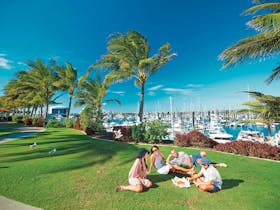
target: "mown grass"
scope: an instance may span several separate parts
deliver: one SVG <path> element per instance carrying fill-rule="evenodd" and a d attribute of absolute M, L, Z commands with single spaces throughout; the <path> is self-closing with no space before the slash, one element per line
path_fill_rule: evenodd
<path fill-rule="evenodd" d="M 150 149 L 151 145 L 138 145 L 95 140 L 77 131 L 68 129 L 48 129 L 47 131 L 36 136 L 0 144 L 0 169 L 1 173 L 0 180 L 0 194 L 13 199 L 32 205 L 51 210 L 58 209 L 150 209 L 249 209 L 279 209 L 280 163 L 276 162 L 256 159 L 228 154 L 219 153 L 214 151 L 208 151 L 208 155 L 212 161 L 220 161 L 225 162 L 230 166 L 226 168 L 219 168 L 224 183 L 221 191 L 217 193 L 203 193 L 193 186 L 187 189 L 181 189 L 174 186 L 171 181 L 172 175 L 159 175 L 154 172 L 147 177 L 154 182 L 154 187 L 142 193 L 124 192 L 115 192 L 115 186 L 127 183 L 128 172 L 140 147 Z M 198 151 L 197 149 L 183 148 L 176 148 L 192 154 Z M 162 151 L 166 156 L 172 147 L 166 146 L 160 146 Z M 29 147 L 35 140 L 39 146 L 33 149 Z M 54 148 L 58 150 L 54 156 L 47 152 Z"/>

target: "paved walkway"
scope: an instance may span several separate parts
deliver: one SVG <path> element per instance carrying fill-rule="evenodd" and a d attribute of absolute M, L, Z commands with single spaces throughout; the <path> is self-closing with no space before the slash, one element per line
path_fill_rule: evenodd
<path fill-rule="evenodd" d="M 40 208 L 35 207 L 19 202 L 15 201 L 0 195 L 0 210 L 43 210 Z"/>
<path fill-rule="evenodd" d="M 18 138 L 22 138 L 27 137 L 31 135 L 37 134 L 41 132 L 45 131 L 45 128 L 39 127 L 21 127 L 16 129 L 20 131 L 21 132 L 11 134 L 7 134 L 7 135 L 0 136 L 0 144 L 4 142 L 5 142 L 18 139 Z"/>
<path fill-rule="evenodd" d="M 18 133 L 11 134 L 5 135 L 0 137 L 0 144 L 5 142 L 14 140 L 32 135 L 37 134 L 41 132 L 45 131 L 45 128 L 37 127 L 21 127 L 17 129 L 21 131 Z M 43 210 L 40 208 L 34 207 L 17 201 L 10 199 L 0 195 L 0 210 Z"/>

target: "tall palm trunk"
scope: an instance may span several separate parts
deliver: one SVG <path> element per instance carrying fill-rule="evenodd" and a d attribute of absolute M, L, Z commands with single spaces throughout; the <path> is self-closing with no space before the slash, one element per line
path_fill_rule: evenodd
<path fill-rule="evenodd" d="M 69 102 L 68 109 L 67 118 L 69 118 L 70 112 L 72 101 L 72 94 L 69 98 Z"/>
<path fill-rule="evenodd" d="M 139 112 L 138 116 L 139 116 L 140 123 L 142 123 L 143 119 L 143 115 L 144 105 L 144 89 L 145 85 L 143 83 L 141 86 L 141 94 L 140 103 Z"/>

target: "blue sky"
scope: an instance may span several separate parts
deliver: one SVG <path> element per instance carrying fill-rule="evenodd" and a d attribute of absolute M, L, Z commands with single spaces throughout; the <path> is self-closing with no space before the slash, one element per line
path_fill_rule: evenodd
<path fill-rule="evenodd" d="M 131 30 L 137 30 L 147 38 L 151 48 L 151 55 L 157 52 L 160 46 L 167 42 L 171 43 L 172 51 L 179 54 L 151 77 L 146 84 L 145 111 L 169 111 L 169 97 L 172 96 L 173 110 L 222 109 L 240 108 L 242 103 L 247 101 L 247 95 L 240 92 L 248 89 L 279 96 L 280 82 L 276 81 L 267 86 L 264 81 L 270 74 L 272 69 L 279 65 L 276 55 L 261 62 L 252 60 L 225 71 L 221 71 L 222 62 L 217 57 L 223 50 L 239 40 L 248 36 L 255 34 L 254 30 L 247 28 L 246 23 L 252 16 L 240 16 L 244 10 L 252 6 L 252 0 L 140 0 L 83 0 L 79 1 L 69 0 L 1 0 L 0 24 L 1 28 L 0 39 L 0 95 L 4 95 L 2 89 L 9 80 L 13 78 L 16 71 L 27 69 L 26 61 L 39 58 L 45 61 L 53 57 L 61 64 L 70 61 L 78 70 L 79 76 L 83 75 L 87 68 L 97 60 L 105 53 L 109 35 L 116 32 L 126 33 Z M 122 102 L 121 106 L 114 104 L 104 104 L 103 108 L 110 111 L 138 112 L 139 104 L 139 87 L 135 87 L 132 80 L 113 85 L 110 89 L 106 98 L 117 98 Z M 67 94 L 56 101 L 66 105 L 68 101 Z M 82 107 L 73 107 L 73 112 L 78 112 Z"/>

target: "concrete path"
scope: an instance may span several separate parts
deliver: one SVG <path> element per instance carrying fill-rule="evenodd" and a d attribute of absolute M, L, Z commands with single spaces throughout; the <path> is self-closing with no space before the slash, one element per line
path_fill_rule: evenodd
<path fill-rule="evenodd" d="M 37 134 L 45 131 L 45 128 L 39 127 L 21 127 L 16 129 L 20 131 L 21 132 L 11 134 L 7 134 L 7 135 L 0 136 L 0 144 L 4 142 L 5 142 L 18 139 L 18 138 L 22 138 L 27 137 L 31 135 Z"/>
<path fill-rule="evenodd" d="M 15 201 L 0 195 L 0 210 L 43 210 L 40 208 L 35 207 L 19 202 Z"/>

